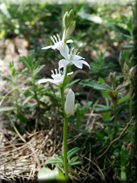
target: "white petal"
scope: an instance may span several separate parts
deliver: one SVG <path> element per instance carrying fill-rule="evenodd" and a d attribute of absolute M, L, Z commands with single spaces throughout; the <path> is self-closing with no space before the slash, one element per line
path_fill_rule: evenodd
<path fill-rule="evenodd" d="M 59 68 L 65 67 L 64 68 L 70 63 L 70 62 L 64 59 L 61 59 L 58 64 L 59 64 Z"/>
<path fill-rule="evenodd" d="M 71 72 L 67 74 L 67 76 L 71 75 L 75 72 Z"/>
<path fill-rule="evenodd" d="M 66 113 L 68 117 L 74 113 L 75 105 L 75 96 L 74 92 L 70 89 L 67 94 L 66 98 L 65 107 L 65 113 Z"/>
<path fill-rule="evenodd" d="M 73 60 L 71 61 L 77 61 L 81 59 L 85 59 L 84 58 L 78 55 L 73 55 Z"/>
<path fill-rule="evenodd" d="M 84 61 L 79 61 L 81 60 L 77 61 L 72 61 L 72 62 L 77 68 L 82 69 L 83 67 L 82 62 Z"/>
<path fill-rule="evenodd" d="M 74 41 L 72 40 L 67 40 L 66 43 L 72 43 Z"/>
<path fill-rule="evenodd" d="M 50 79 L 42 79 L 37 82 L 39 84 L 48 82 L 52 82 L 54 80 Z"/>
<path fill-rule="evenodd" d="M 66 59 L 68 59 L 69 49 L 69 48 L 66 44 L 62 44 L 62 46 L 59 51 L 60 51 L 60 54 Z"/>
<path fill-rule="evenodd" d="M 59 85 L 64 82 L 62 81 L 64 80 L 57 80 L 53 82 L 54 84 Z"/>
<path fill-rule="evenodd" d="M 65 35 L 65 29 L 63 32 L 62 40 L 64 43 Z"/>
<path fill-rule="evenodd" d="M 48 46 L 41 48 L 44 49 L 49 49 L 50 48 L 55 49 L 55 46 L 53 45 L 49 46 Z"/>
<path fill-rule="evenodd" d="M 82 63 L 90 68 L 90 66 L 86 61 L 82 61 Z"/>

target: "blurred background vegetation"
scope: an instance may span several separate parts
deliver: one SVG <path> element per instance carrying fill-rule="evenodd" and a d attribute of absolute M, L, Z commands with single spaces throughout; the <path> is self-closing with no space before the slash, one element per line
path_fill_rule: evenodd
<path fill-rule="evenodd" d="M 67 3 L 63 1 L 38 1 L 34 2 L 18 1 L 19 2 L 5 0 L 7 1 L 0 1 L 0 62 L 1 82 L 0 95 L 1 101 L 5 96 L 3 107 L 8 106 L 12 108 L 0 108 L 2 116 L 8 122 L 12 120 L 16 126 L 20 134 L 26 136 L 24 131 L 28 130 L 30 134 L 39 121 L 38 128 L 40 130 L 44 129 L 49 130 L 54 126 L 55 134 L 50 138 L 55 138 L 56 150 L 50 154 L 58 153 L 60 138 L 60 134 L 62 130 L 59 124 L 63 122 L 58 118 L 63 114 L 58 109 L 61 105 L 58 90 L 50 85 L 44 88 L 40 86 L 37 89 L 38 99 L 41 101 L 42 109 L 38 109 L 37 102 L 36 104 L 32 98 L 31 103 L 28 103 L 36 88 L 32 88 L 30 84 L 34 84 L 32 80 L 27 78 L 29 76 L 29 72 L 25 75 L 24 67 L 19 56 L 28 55 L 33 49 L 35 63 L 40 58 L 42 58 L 41 64 L 46 65 L 34 78 L 37 80 L 43 77 L 51 77 L 51 70 L 57 67 L 58 62 L 61 58 L 57 51 L 51 50 L 43 50 L 40 48 L 53 44 L 49 37 L 56 34 L 62 35 L 62 18 L 65 12 L 73 9 L 76 23 L 76 28 L 71 38 L 74 42 L 70 46 L 77 48 L 80 53 L 91 66 L 91 71 L 84 67 L 82 71 L 77 71 L 73 66 L 74 74 L 72 80 L 92 78 L 97 81 L 100 76 L 110 85 L 108 77 L 110 72 L 117 72 L 118 79 L 117 83 L 120 84 L 123 82 L 122 69 L 119 60 L 120 51 L 124 49 L 131 50 L 133 47 L 133 34 L 134 6 L 134 2 L 122 0 L 120 1 L 75 1 Z M 80 84 L 75 84 L 73 89 L 76 93 L 76 99 L 80 104 L 76 116 L 72 116 L 71 121 L 76 123 L 69 127 L 70 132 L 68 138 L 77 140 L 68 147 L 73 147 L 77 146 L 81 147 L 81 158 L 84 163 L 86 174 L 82 173 L 78 176 L 78 173 L 83 167 L 73 170 L 72 175 L 84 180 L 84 175 L 88 180 L 95 179 L 101 179 L 102 174 L 98 172 L 98 165 L 107 180 L 120 178 L 121 154 L 121 147 L 124 141 L 128 148 L 127 163 L 128 180 L 135 179 L 135 166 L 130 170 L 133 160 L 130 156 L 130 141 L 133 136 L 132 128 L 130 128 L 119 144 L 114 145 L 109 154 L 106 154 L 105 159 L 101 158 L 97 165 L 88 159 L 90 154 L 95 162 L 99 154 L 103 152 L 111 142 L 112 135 L 109 130 L 113 128 L 111 121 L 107 121 L 98 113 L 90 117 L 90 114 L 94 107 L 90 105 L 98 103 L 105 104 L 102 94 L 98 91 L 87 87 L 83 88 Z M 118 118 L 120 133 L 127 123 L 127 119 L 130 115 L 126 106 Z M 15 87 L 18 87 L 18 83 L 24 89 L 21 93 L 19 90 L 10 95 L 5 97 L 6 94 Z M 128 86 L 123 92 L 122 96 L 126 96 L 129 91 Z M 94 129 L 89 121 L 89 117 L 96 124 Z M 21 71 L 25 76 L 19 81 Z M 9 80 L 8 86 L 5 87 L 5 79 Z M 9 128 L 10 124 L 7 128 L 15 132 L 15 128 Z M 12 61 L 18 62 L 17 64 L 9 63 Z M 6 138 L 12 138 L 9 134 Z M 13 81 L 8 78 L 12 76 Z M 88 158 L 83 159 L 83 155 Z M 6 79 L 3 75 L 7 75 Z M 29 84 L 26 84 L 27 79 Z M 76 135 L 80 136 L 77 139 Z M 26 137 L 27 141 L 30 138 Z M 93 177 L 89 175 L 92 173 Z M 86 116 L 83 120 L 84 115 Z"/>

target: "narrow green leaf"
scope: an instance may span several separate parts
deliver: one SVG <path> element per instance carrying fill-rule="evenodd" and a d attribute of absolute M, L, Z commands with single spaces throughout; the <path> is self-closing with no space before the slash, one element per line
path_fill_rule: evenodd
<path fill-rule="evenodd" d="M 124 104 L 117 108 L 117 112 L 118 111 L 122 109 L 126 109 L 129 108 L 129 103 L 125 103 L 127 104 Z"/>
<path fill-rule="evenodd" d="M 53 156 L 55 157 L 52 157 L 45 162 L 45 164 L 56 164 L 60 163 L 63 164 L 63 162 L 61 158 L 57 157 Z"/>
<path fill-rule="evenodd" d="M 78 82 L 80 79 L 77 79 L 73 81 L 68 84 L 67 84 L 66 88 L 68 88 Z"/>
<path fill-rule="evenodd" d="M 10 111 L 15 110 L 15 107 L 1 107 L 0 110 L 0 112 Z"/>
<path fill-rule="evenodd" d="M 78 162 L 74 162 L 68 163 L 68 166 L 71 166 L 83 164 L 82 163 L 81 161 L 76 161 Z"/>
<path fill-rule="evenodd" d="M 26 98 L 22 104 L 24 105 L 34 96 L 28 96 L 30 97 L 26 97 Z"/>
<path fill-rule="evenodd" d="M 76 148 L 73 148 L 67 152 L 67 159 L 68 159 L 80 150 L 80 148 L 78 147 L 74 147 Z"/>
<path fill-rule="evenodd" d="M 38 65 L 38 66 L 33 72 L 33 76 L 35 77 L 45 66 L 46 65 Z"/>
<path fill-rule="evenodd" d="M 117 104 L 119 104 L 123 102 L 124 102 L 129 99 L 129 96 L 126 96 L 122 98 L 117 101 Z"/>
<path fill-rule="evenodd" d="M 92 104 L 94 102 L 90 101 L 85 105 L 84 110 L 84 115 L 86 112 Z"/>
<path fill-rule="evenodd" d="M 122 89 L 123 88 L 124 88 L 129 85 L 129 83 L 125 83 L 127 84 L 122 85 L 118 87 L 117 87 L 116 91 L 118 91 Z"/>
<path fill-rule="evenodd" d="M 103 119 L 105 120 L 109 120 L 110 118 L 110 111 L 106 112 L 103 112 Z"/>
<path fill-rule="evenodd" d="M 106 91 L 102 90 L 101 91 L 105 99 L 108 98 L 109 95 Z M 99 82 L 104 83 L 105 83 L 105 80 L 104 79 L 100 77 L 98 80 Z"/>
<path fill-rule="evenodd" d="M 12 79 L 7 76 L 6 76 L 1 73 L 0 72 L 0 76 L 4 77 L 5 78 L 11 82 L 13 83 Z"/>
<path fill-rule="evenodd" d="M 79 158 L 79 156 L 74 156 L 69 162 L 69 163 L 77 161 Z"/>
<path fill-rule="evenodd" d="M 123 48 L 129 49 L 133 49 L 134 46 L 132 45 L 125 45 L 127 46 L 123 46 Z"/>
<path fill-rule="evenodd" d="M 39 65 L 43 58 L 39 58 L 38 61 L 36 61 L 33 67 L 33 70 Z"/>
<path fill-rule="evenodd" d="M 30 51 L 32 52 L 28 55 L 28 59 L 31 69 L 33 69 L 33 65 L 34 55 L 34 51 Z"/>
<path fill-rule="evenodd" d="M 80 82 L 80 84 L 84 87 L 92 87 L 97 90 L 103 90 L 107 91 L 108 90 L 112 91 L 112 88 L 108 85 L 105 83 L 101 83 L 101 82 L 89 79 L 87 79 Z"/>
<path fill-rule="evenodd" d="M 26 66 L 30 71 L 31 69 L 30 64 L 28 59 L 24 56 L 20 57 L 21 62 L 25 65 L 23 66 Z"/>
<path fill-rule="evenodd" d="M 113 111 L 113 109 L 109 107 L 102 105 L 97 104 L 99 105 L 94 105 L 95 107 L 95 111 L 98 112 L 104 112 Z"/>
<path fill-rule="evenodd" d="M 61 151 L 60 152 L 60 156 L 62 160 L 62 162 L 64 162 L 64 158 Z"/>

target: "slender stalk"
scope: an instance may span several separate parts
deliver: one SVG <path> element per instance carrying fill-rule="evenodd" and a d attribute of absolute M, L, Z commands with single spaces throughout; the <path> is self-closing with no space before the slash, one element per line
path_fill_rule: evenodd
<path fill-rule="evenodd" d="M 67 158 L 67 136 L 68 122 L 68 118 L 66 117 L 65 110 L 65 106 L 64 93 L 64 89 L 65 89 L 63 85 L 60 89 L 61 89 L 61 96 L 63 108 L 64 116 L 64 121 L 63 136 L 63 148 L 64 162 L 64 167 L 66 180 L 68 180 L 68 173 Z"/>
<path fill-rule="evenodd" d="M 65 87 L 65 83 L 67 75 L 69 68 L 69 66 L 65 66 L 67 67 L 63 69 L 65 69 L 64 79 L 62 85 L 64 87 Z"/>
<path fill-rule="evenodd" d="M 67 158 L 67 136 L 68 122 L 68 118 L 66 117 L 64 118 L 64 122 L 63 137 L 63 147 L 64 161 L 64 167 L 66 180 L 68 180 L 68 173 Z"/>
<path fill-rule="evenodd" d="M 62 104 L 63 108 L 64 116 L 65 114 L 65 104 L 64 93 L 64 89 L 63 85 L 60 89 L 61 95 Z"/>
<path fill-rule="evenodd" d="M 130 80 L 130 102 L 129 106 L 130 110 L 130 120 L 132 117 L 132 84 Z"/>
<path fill-rule="evenodd" d="M 61 97 L 63 108 L 64 117 L 64 121 L 63 136 L 63 151 L 64 159 L 64 163 L 65 177 L 68 182 L 68 173 L 67 158 L 67 137 L 68 123 L 68 118 L 66 117 L 65 110 L 65 101 L 64 97 L 65 83 L 68 71 L 68 67 L 66 67 L 64 79 L 62 86 L 60 87 Z"/>
<path fill-rule="evenodd" d="M 38 107 L 39 109 L 39 99 L 38 99 L 36 90 L 35 79 L 33 75 L 33 71 L 31 74 L 32 74 L 32 82 L 34 93 L 34 98 L 36 99 Z"/>
<path fill-rule="evenodd" d="M 39 114 L 41 113 L 39 113 L 40 105 L 39 100 L 37 94 L 37 87 L 35 83 L 35 77 L 33 75 L 33 71 L 31 72 L 32 74 L 32 82 L 34 93 L 34 98 L 36 99 L 37 103 L 36 111 L 37 119 L 35 125 L 35 131 L 37 129 L 39 120 L 40 118 Z"/>
<path fill-rule="evenodd" d="M 114 133 L 113 138 L 114 140 L 117 133 L 117 114 L 116 107 L 116 103 L 114 101 L 113 105 L 114 103 Z"/>

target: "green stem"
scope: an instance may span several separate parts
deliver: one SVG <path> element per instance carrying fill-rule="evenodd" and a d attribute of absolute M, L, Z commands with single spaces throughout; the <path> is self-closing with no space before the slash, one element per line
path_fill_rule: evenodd
<path fill-rule="evenodd" d="M 132 85 L 130 81 L 130 102 L 129 106 L 130 110 L 130 121 L 132 117 Z"/>
<path fill-rule="evenodd" d="M 63 86 L 65 89 L 65 84 L 67 75 L 69 68 L 69 66 L 66 66 L 65 70 L 64 79 L 62 84 L 62 88 Z"/>
<path fill-rule="evenodd" d="M 64 161 L 64 167 L 66 180 L 68 180 L 68 173 L 67 158 L 67 136 L 68 122 L 68 118 L 66 117 L 64 118 L 64 122 L 63 137 L 63 147 Z"/>
<path fill-rule="evenodd" d="M 63 148 L 64 162 L 64 167 L 66 180 L 68 180 L 68 173 L 67 158 L 67 136 L 68 122 L 68 118 L 66 117 L 65 110 L 65 104 L 64 93 L 64 89 L 65 89 L 63 85 L 60 89 L 61 89 L 61 96 L 63 108 L 64 117 L 64 121 L 63 136 Z"/>
<path fill-rule="evenodd" d="M 68 123 L 68 119 L 65 113 L 65 100 L 64 96 L 65 84 L 68 71 L 68 67 L 66 67 L 65 76 L 64 75 L 64 80 L 61 87 L 60 86 L 61 97 L 63 108 L 64 117 L 64 121 L 63 136 L 63 149 L 64 163 L 65 177 L 68 182 L 69 177 L 68 179 L 68 173 L 67 158 L 67 137 Z"/>
<path fill-rule="evenodd" d="M 61 98 L 63 107 L 63 111 L 65 114 L 65 104 L 64 93 L 64 89 L 63 85 L 60 89 L 61 94 Z"/>
<path fill-rule="evenodd" d="M 114 140 L 117 133 L 117 116 L 116 103 L 114 101 L 113 105 L 114 103 L 114 133 L 113 138 Z"/>
<path fill-rule="evenodd" d="M 38 99 L 36 90 L 35 79 L 33 76 L 33 72 L 31 73 L 32 75 L 32 82 L 34 93 L 34 98 L 36 99 L 38 107 L 39 109 L 39 99 Z"/>
<path fill-rule="evenodd" d="M 34 97 L 37 102 L 36 111 L 37 119 L 35 125 L 35 131 L 37 129 L 39 120 L 40 118 L 39 114 L 41 113 L 39 113 L 40 105 L 39 100 L 37 94 L 37 87 L 35 83 L 35 77 L 33 76 L 33 72 L 31 73 L 32 75 L 32 84 L 34 92 Z"/>

